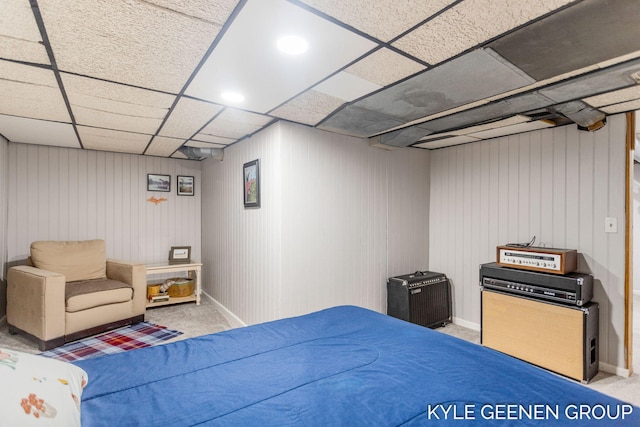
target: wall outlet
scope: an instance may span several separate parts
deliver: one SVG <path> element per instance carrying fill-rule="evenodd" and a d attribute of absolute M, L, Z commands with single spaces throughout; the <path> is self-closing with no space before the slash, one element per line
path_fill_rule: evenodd
<path fill-rule="evenodd" d="M 617 233 L 617 218 L 614 218 L 608 217 L 606 218 L 605 219 L 605 232 L 610 233 Z"/>

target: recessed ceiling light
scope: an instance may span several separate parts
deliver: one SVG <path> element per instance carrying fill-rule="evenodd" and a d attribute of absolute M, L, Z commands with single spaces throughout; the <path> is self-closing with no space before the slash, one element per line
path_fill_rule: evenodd
<path fill-rule="evenodd" d="M 240 103 L 244 101 L 245 99 L 244 95 L 240 94 L 242 93 L 228 91 L 222 93 L 221 96 L 223 99 L 229 102 L 236 103 Z"/>
<path fill-rule="evenodd" d="M 278 39 L 277 44 L 278 49 L 283 52 L 290 55 L 298 55 L 306 52 L 308 48 L 308 44 L 306 40 L 301 37 L 297 36 L 285 36 Z"/>

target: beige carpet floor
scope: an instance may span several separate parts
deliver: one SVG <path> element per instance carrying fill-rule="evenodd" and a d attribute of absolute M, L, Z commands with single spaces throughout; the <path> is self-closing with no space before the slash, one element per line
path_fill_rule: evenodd
<path fill-rule="evenodd" d="M 216 309 L 214 304 L 207 296 L 203 296 L 201 305 L 197 306 L 192 303 L 188 303 L 154 308 L 147 310 L 146 321 L 158 324 L 184 333 L 171 341 L 184 339 L 205 334 L 223 331 L 231 328 L 230 324 L 220 312 Z M 634 300 L 634 350 L 634 373 L 629 379 L 601 372 L 586 386 L 640 407 L 640 296 L 635 295 Z M 30 341 L 19 335 L 9 335 L 5 321 L 0 327 L 0 345 L 31 353 L 39 353 L 37 346 Z M 453 324 L 449 324 L 444 327 L 436 329 L 436 331 L 449 334 L 478 344 L 480 340 L 479 332 Z"/>
<path fill-rule="evenodd" d="M 230 325 L 221 313 L 216 309 L 212 300 L 203 295 L 200 306 L 193 303 L 185 303 L 152 308 L 146 310 L 145 321 L 183 332 L 183 334 L 171 340 L 165 341 L 165 343 L 230 329 Z M 35 354 L 40 352 L 36 344 L 32 341 L 20 335 L 9 335 L 6 321 L 0 325 L 0 345 L 22 351 Z"/>

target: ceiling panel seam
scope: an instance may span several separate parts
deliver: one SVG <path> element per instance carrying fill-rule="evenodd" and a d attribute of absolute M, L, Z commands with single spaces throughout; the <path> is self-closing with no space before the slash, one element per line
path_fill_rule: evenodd
<path fill-rule="evenodd" d="M 180 99 L 184 94 L 186 90 L 205 63 L 211 54 L 232 24 L 233 23 L 248 0 L 240 0 L 218 34 L 216 36 L 211 44 L 185 83 L 169 108 L 169 110 L 153 136 L 141 154 L 145 155 L 155 138 L 160 132 L 175 108 Z"/>
<path fill-rule="evenodd" d="M 78 131 L 76 121 L 60 74 L 46 30 L 44 23 L 38 4 L 37 0 L 30 0 L 30 3 L 33 14 L 45 48 L 51 64 L 51 69 L 53 72 L 59 87 L 60 92 L 70 117 L 71 123 L 81 148 L 84 149 L 84 146 L 82 140 Z"/>

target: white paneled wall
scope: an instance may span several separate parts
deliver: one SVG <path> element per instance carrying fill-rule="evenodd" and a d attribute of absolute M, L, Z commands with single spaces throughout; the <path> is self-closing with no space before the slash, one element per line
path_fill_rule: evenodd
<path fill-rule="evenodd" d="M 279 303 L 282 285 L 280 252 L 281 244 L 280 131 L 279 125 L 273 125 L 250 139 L 226 148 L 223 161 L 211 159 L 203 161 L 203 200 L 202 204 L 203 220 L 202 232 L 203 246 L 203 261 L 206 267 L 203 276 L 203 289 L 245 323 L 250 324 L 278 317 L 281 308 Z M 243 164 L 260 158 L 260 176 L 261 208 L 245 209 L 243 203 Z"/>
<path fill-rule="evenodd" d="M 304 127 L 285 124 L 282 128 L 282 237 L 283 292 L 281 301 L 282 315 L 289 316 L 305 313 L 336 305 L 354 304 L 382 311 L 386 310 L 386 208 L 387 204 L 385 152 L 378 149 L 370 149 L 361 139 L 342 137 L 326 132 L 312 131 Z"/>
<path fill-rule="evenodd" d="M 368 146 L 365 141 L 282 122 L 245 141 L 227 148 L 223 162 L 206 160 L 203 167 L 203 212 L 221 220 L 210 224 L 203 222 L 203 251 L 206 261 L 215 264 L 205 278 L 207 292 L 247 324 L 300 314 L 340 304 L 353 304 L 384 312 L 386 308 L 386 280 L 389 274 L 401 274 L 425 268 L 428 263 L 428 151 L 411 149 L 388 152 Z M 245 210 L 242 205 L 242 163 L 261 158 L 262 208 L 255 210 Z"/>
<path fill-rule="evenodd" d="M 634 285 L 633 284 L 634 294 L 640 295 L 640 163 L 634 163 L 634 177 L 632 199 L 633 229 L 633 250 L 635 255 L 633 258 L 633 269 L 634 273 L 633 277 Z M 640 151 L 640 146 L 637 146 L 636 152 Z M 640 307 L 634 307 L 635 310 L 640 310 Z M 639 354 L 636 358 L 640 358 Z"/>
<path fill-rule="evenodd" d="M 419 149 L 403 149 L 390 152 L 386 155 L 388 191 L 389 198 L 387 207 L 388 217 L 388 277 L 421 271 L 428 270 L 429 261 L 429 228 L 428 230 L 430 168 L 426 166 L 429 160 L 430 152 Z"/>
<path fill-rule="evenodd" d="M 623 115 L 609 117 L 605 128 L 593 133 L 580 131 L 571 126 L 532 132 L 434 151 L 431 157 L 431 193 L 429 225 L 430 233 L 429 266 L 431 270 L 444 272 L 452 279 L 454 293 L 454 317 L 463 323 L 478 327 L 480 322 L 480 297 L 478 270 L 479 264 L 495 261 L 496 246 L 514 242 L 527 242 L 536 235 L 536 245 L 576 249 L 581 255 L 579 265 L 581 271 L 593 274 L 596 283 L 594 299 L 600 304 L 600 361 L 613 367 L 624 367 L 624 267 L 625 245 L 624 229 L 625 213 L 625 139 L 626 121 Z M 605 233 L 604 217 L 618 218 L 618 233 Z"/>
<path fill-rule="evenodd" d="M 99 238 L 106 241 L 108 257 L 150 263 L 167 261 L 170 246 L 191 246 L 193 259 L 200 259 L 201 224 L 201 201 L 200 162 L 125 154 L 9 143 L 8 192 L 8 222 L 7 246 L 9 262 L 19 262 L 28 256 L 30 243 L 35 240 L 79 240 Z M 171 192 L 147 192 L 146 181 L 148 173 L 171 175 Z M 177 196 L 176 191 L 176 175 L 195 176 L 195 196 Z M 168 199 L 156 205 L 148 201 L 151 197 Z"/>
<path fill-rule="evenodd" d="M 6 315 L 6 284 L 5 286 L 7 255 L 7 211 L 8 167 L 9 160 L 8 157 L 8 144 L 7 140 L 0 136 L 0 320 Z"/>

